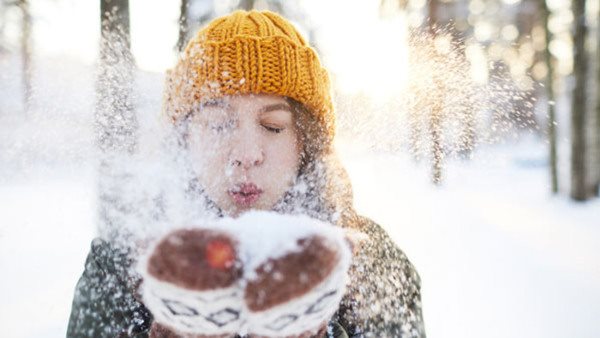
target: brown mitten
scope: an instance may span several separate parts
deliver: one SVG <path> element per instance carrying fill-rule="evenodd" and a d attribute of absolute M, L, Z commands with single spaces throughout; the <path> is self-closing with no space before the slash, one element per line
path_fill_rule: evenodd
<path fill-rule="evenodd" d="M 252 337 L 287 337 L 292 338 L 322 336 L 329 320 L 335 312 L 344 293 L 351 256 L 350 247 L 341 229 L 305 216 L 287 216 L 266 212 L 249 212 L 236 219 L 223 219 L 216 223 L 200 228 L 178 230 L 168 234 L 149 250 L 150 254 L 140 262 L 140 271 L 143 278 L 142 291 L 143 301 L 153 314 L 157 325 L 156 332 L 162 329 L 183 334 L 215 337 L 248 334 Z"/>
<path fill-rule="evenodd" d="M 289 253 L 279 258 L 269 259 L 258 267 L 255 271 L 255 277 L 249 280 L 244 292 L 244 299 L 249 312 L 249 321 L 252 325 L 250 331 L 256 334 L 267 337 L 311 337 L 323 332 L 323 328 L 327 325 L 328 320 L 335 312 L 345 290 L 346 265 L 344 259 L 343 247 L 338 247 L 329 239 L 322 236 L 314 235 L 309 237 L 296 240 L 300 251 Z"/>
<path fill-rule="evenodd" d="M 241 318 L 242 306 L 240 299 L 240 291 L 238 283 L 242 275 L 242 271 L 236 247 L 237 241 L 227 232 L 208 229 L 183 229 L 172 232 L 166 236 L 153 248 L 144 262 L 142 272 L 143 279 L 142 290 L 143 301 L 153 314 L 155 321 L 171 331 L 183 334 L 201 334 L 205 337 L 227 337 L 238 331 L 242 322 Z"/>
<path fill-rule="evenodd" d="M 267 217 L 266 213 L 257 212 L 241 217 L 240 222 L 248 224 L 261 224 L 261 231 L 268 234 L 269 245 L 265 245 L 255 249 L 257 259 L 251 261 L 247 264 L 244 275 L 247 283 L 244 289 L 244 300 L 248 313 L 249 332 L 257 336 L 270 337 L 305 337 L 322 336 L 329 320 L 336 311 L 345 291 L 347 275 L 351 259 L 351 250 L 342 230 L 325 223 L 303 216 L 273 216 Z M 246 243 L 241 242 L 242 249 Z"/>

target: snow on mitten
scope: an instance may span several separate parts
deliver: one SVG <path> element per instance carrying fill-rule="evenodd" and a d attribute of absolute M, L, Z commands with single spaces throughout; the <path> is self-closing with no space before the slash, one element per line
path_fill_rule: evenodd
<path fill-rule="evenodd" d="M 149 250 L 149 255 L 140 261 L 139 269 L 143 279 L 141 288 L 143 301 L 153 315 L 156 322 L 179 333 L 200 334 L 206 337 L 227 337 L 237 332 L 242 322 L 241 316 L 242 308 L 239 281 L 242 275 L 242 269 L 238 257 L 237 247 L 238 243 L 229 232 L 213 229 L 180 229 L 168 234 Z"/>
<path fill-rule="evenodd" d="M 157 337 L 168 332 L 206 337 L 226 337 L 236 334 L 249 334 L 253 337 L 287 337 L 292 338 L 322 336 L 329 320 L 336 311 L 344 293 L 352 254 L 343 230 L 326 223 L 304 216 L 286 216 L 271 212 L 251 211 L 236 219 L 224 218 L 201 229 L 182 229 L 171 232 L 150 249 L 148 256 L 140 260 L 139 269 L 143 279 L 141 288 L 143 302 L 154 315 Z"/>
<path fill-rule="evenodd" d="M 261 227 L 254 230 L 253 235 L 249 234 L 241 236 L 255 241 L 243 241 L 239 247 L 244 253 L 252 252 L 251 258 L 245 262 L 245 281 L 244 298 L 247 314 L 248 332 L 254 336 L 269 337 L 312 337 L 316 335 L 322 336 L 329 320 L 337 310 L 345 291 L 351 258 L 350 247 L 344 236 L 343 230 L 326 223 L 315 220 L 305 216 L 285 216 L 263 212 L 254 212 L 240 218 L 239 225 L 243 227 L 236 234 L 251 230 L 243 225 L 257 224 Z M 268 237 L 261 239 L 261 234 Z"/>

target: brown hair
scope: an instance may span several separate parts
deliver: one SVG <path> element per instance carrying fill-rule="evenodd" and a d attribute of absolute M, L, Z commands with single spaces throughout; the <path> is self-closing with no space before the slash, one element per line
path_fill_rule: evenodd
<path fill-rule="evenodd" d="M 294 114 L 295 124 L 298 137 L 302 145 L 300 166 L 298 172 L 298 181 L 306 184 L 306 191 L 303 195 L 295 192 L 293 186 L 282 199 L 282 203 L 289 203 L 296 206 L 300 206 L 301 211 L 307 212 L 314 217 L 344 226 L 351 226 L 356 215 L 353 205 L 353 194 L 349 177 L 333 147 L 332 140 L 328 132 L 305 105 L 291 98 L 285 98 L 291 107 Z M 293 211 L 288 209 L 284 211 Z"/>

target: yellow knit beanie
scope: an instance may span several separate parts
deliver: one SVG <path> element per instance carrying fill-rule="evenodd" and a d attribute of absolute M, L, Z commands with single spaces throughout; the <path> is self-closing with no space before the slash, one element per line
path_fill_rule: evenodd
<path fill-rule="evenodd" d="M 271 94 L 289 97 L 303 104 L 308 108 L 330 139 L 333 137 L 335 124 L 328 73 L 322 66 L 316 53 L 289 21 L 274 13 L 269 11 L 236 11 L 228 15 L 215 19 L 206 27 L 200 30 L 188 44 L 182 56 L 175 67 L 167 73 L 164 103 L 164 111 L 175 122 L 188 114 L 202 102 L 227 95 L 246 94 Z"/>

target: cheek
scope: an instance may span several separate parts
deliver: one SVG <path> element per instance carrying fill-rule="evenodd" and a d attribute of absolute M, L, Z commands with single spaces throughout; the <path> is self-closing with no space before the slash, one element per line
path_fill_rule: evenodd
<path fill-rule="evenodd" d="M 207 177 L 220 177 L 223 175 L 214 175 L 223 171 L 225 167 L 226 158 L 225 154 L 227 153 L 226 148 L 227 145 L 221 140 L 201 135 L 197 135 L 190 138 L 188 143 L 190 158 L 193 168 L 200 178 Z"/>
<path fill-rule="evenodd" d="M 269 142 L 269 147 L 267 151 L 269 157 L 271 157 L 274 170 L 281 175 L 288 176 L 295 174 L 299 164 L 299 152 L 296 140 L 295 135 L 286 135 L 273 142 Z"/>

